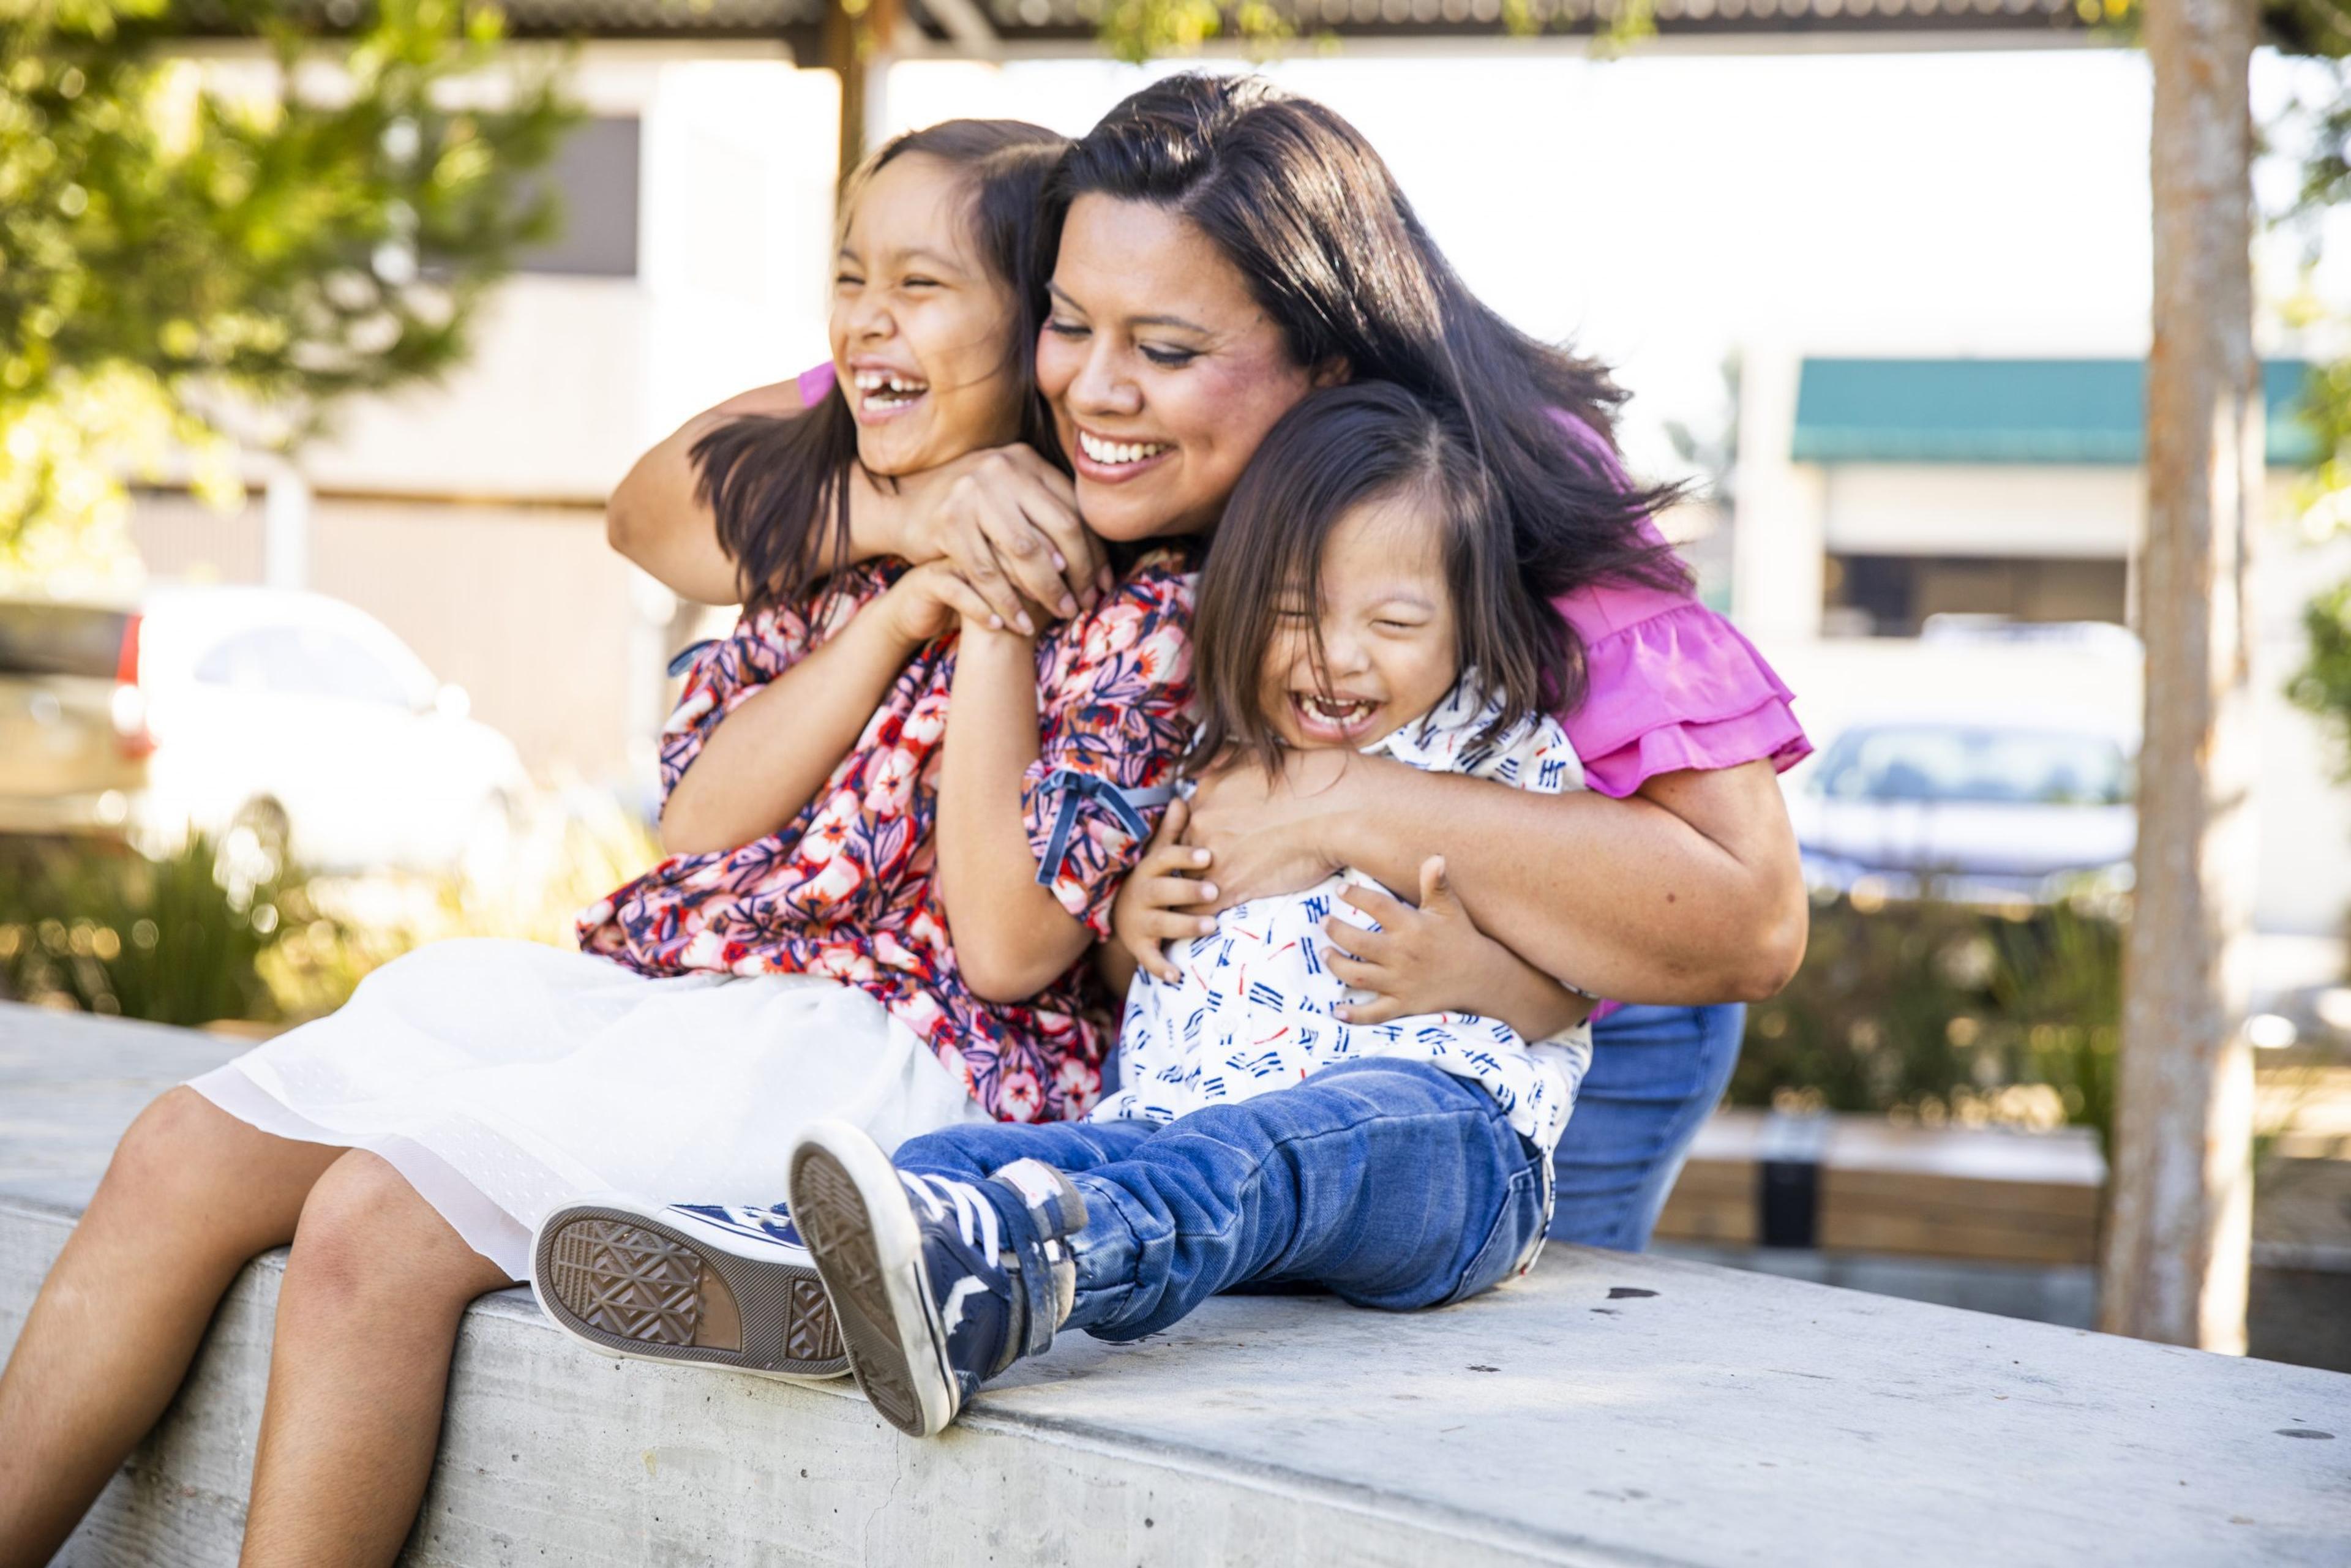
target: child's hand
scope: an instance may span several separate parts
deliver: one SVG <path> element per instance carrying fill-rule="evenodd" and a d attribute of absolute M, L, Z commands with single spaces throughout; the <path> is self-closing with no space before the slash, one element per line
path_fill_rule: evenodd
<path fill-rule="evenodd" d="M 1342 895 L 1344 901 L 1372 917 L 1383 928 L 1375 933 L 1334 914 L 1324 918 L 1325 960 L 1334 975 L 1353 988 L 1375 994 L 1373 1001 L 1339 1009 L 1338 1018 L 1352 1024 L 1377 1024 L 1405 1016 L 1447 1011 L 1474 1012 L 1502 1019 L 1530 1041 L 1544 1039 L 1582 1020 L 1592 1005 L 1529 965 L 1510 948 L 1481 932 L 1450 888 L 1442 856 L 1430 856 L 1420 867 L 1420 898 L 1417 909 L 1375 888 L 1352 887 Z"/>
<path fill-rule="evenodd" d="M 873 607 L 887 615 L 897 636 L 916 648 L 956 629 L 964 622 L 999 628 L 1002 624 L 984 600 L 948 561 L 938 560 L 913 568 L 898 579 Z"/>
<path fill-rule="evenodd" d="M 1210 859 L 1209 852 L 1177 842 L 1188 819 L 1188 803 L 1180 799 L 1171 803 L 1142 859 L 1124 881 L 1113 907 L 1113 937 L 1146 972 L 1165 982 L 1178 982 L 1181 975 L 1165 955 L 1165 944 L 1214 932 L 1216 922 L 1196 913 L 1197 906 L 1216 899 L 1216 884 L 1198 879 Z"/>

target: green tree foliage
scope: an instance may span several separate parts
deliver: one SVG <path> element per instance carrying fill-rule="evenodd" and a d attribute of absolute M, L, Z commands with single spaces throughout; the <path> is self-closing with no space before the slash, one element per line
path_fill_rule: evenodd
<path fill-rule="evenodd" d="M 120 475 L 188 452 L 221 487 L 228 440 L 285 446 L 312 434 L 339 399 L 438 375 L 464 358 L 472 311 L 521 245 L 547 235 L 555 214 L 530 184 L 570 120 L 550 70 L 488 75 L 503 35 L 499 12 L 451 0 L 376 0 L 353 31 L 332 39 L 301 25 L 278 0 L 225 0 L 227 20 L 259 44 L 247 57 L 217 49 L 202 64 L 174 47 L 189 30 L 181 0 L 0 0 L 0 564 L 45 559 L 120 508 Z"/>
<path fill-rule="evenodd" d="M 1930 1123 L 1983 1121 L 2043 1125 L 2061 1121 L 2096 1128 L 2103 1141 L 2111 1134 L 2115 1059 L 2119 1033 L 2121 932 L 2112 910 L 2065 903 L 2004 915 L 1941 902 L 1852 904 L 1840 899 L 1813 908 L 1807 961 L 1786 990 L 1750 1009 L 1745 1043 L 1729 1093 L 1733 1103 L 1767 1104 L 1782 1096 L 1835 1111 L 1887 1113 Z"/>
<path fill-rule="evenodd" d="M 2337 742 L 2342 778 L 2351 782 L 2351 581 L 2346 581 L 2318 595 L 2304 609 L 2304 621 L 2309 649 L 2306 662 L 2288 686 L 2290 698 L 2325 719 Z"/>

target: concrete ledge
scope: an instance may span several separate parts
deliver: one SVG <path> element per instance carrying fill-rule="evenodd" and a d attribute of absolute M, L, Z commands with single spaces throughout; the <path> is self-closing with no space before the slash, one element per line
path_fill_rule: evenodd
<path fill-rule="evenodd" d="M 1310 1299 L 1229 1299 L 1136 1347 L 1074 1340 L 998 1388 L 947 1437 L 917 1445 L 878 1423 L 852 1394 L 600 1358 L 576 1349 L 514 1293 L 485 1300 L 467 1317 L 453 1381 L 448 1432 L 409 1563 L 2340 1563 L 2351 1555 L 2351 1377 L 2146 1344 L 1668 1260 L 1554 1248 L 1532 1277 L 1454 1310 L 1395 1318 Z M 59 1561 L 73 1564 L 234 1562 L 282 1261 L 273 1254 L 240 1277 L 182 1396 Z M 89 1071 L 87 1102 L 131 1106 L 191 1067 L 185 1038 L 0 1012 L 0 1171 L 23 1179 L 21 1082 L 7 1076 L 36 1040 Z M 78 1204 L 0 1191 L 0 1339 L 10 1340 Z M 57 1155 L 46 1181 L 89 1162 Z M 67 1084 L 47 1068 L 44 1101 Z"/>

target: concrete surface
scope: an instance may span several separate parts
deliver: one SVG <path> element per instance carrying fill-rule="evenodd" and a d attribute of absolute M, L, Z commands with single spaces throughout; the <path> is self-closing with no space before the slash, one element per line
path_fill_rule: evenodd
<path fill-rule="evenodd" d="M 1387 1317 L 1309 1298 L 1228 1299 L 1165 1335 L 1125 1348 L 1075 1338 L 997 1388 L 946 1437 L 917 1444 L 883 1427 L 846 1387 L 815 1389 L 592 1356 L 559 1337 L 515 1293 L 479 1303 L 463 1331 L 443 1458 L 408 1561 L 416 1563 L 1580 1563 L 1590 1564 L 2330 1563 L 2351 1560 L 2351 1377 L 2177 1350 L 1681 1261 L 1553 1248 L 1531 1277 L 1448 1312 Z M 165 1032 L 0 1008 L 0 1337 L 10 1338 L 117 1131 L 147 1095 L 233 1049 Z M 282 1260 L 268 1256 L 239 1279 L 182 1397 L 59 1561 L 75 1565 L 230 1563 L 235 1550 Z"/>

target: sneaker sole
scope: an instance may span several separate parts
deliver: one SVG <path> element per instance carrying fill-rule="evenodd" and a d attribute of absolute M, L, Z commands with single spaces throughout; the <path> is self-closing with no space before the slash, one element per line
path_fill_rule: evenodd
<path fill-rule="evenodd" d="M 955 1384 L 943 1358 L 944 1332 L 939 1328 L 922 1258 L 920 1237 L 894 1166 L 865 1138 L 830 1139 L 820 1124 L 809 1130 L 792 1162 L 788 1184 L 794 1222 L 814 1256 L 831 1298 L 852 1369 L 872 1406 L 891 1424 L 914 1437 L 935 1436 L 956 1415 Z"/>
<path fill-rule="evenodd" d="M 679 1230 L 629 1210 L 589 1206 L 560 1212 L 542 1227 L 534 1252 L 533 1289 L 542 1306 L 569 1332 L 607 1354 L 725 1367 L 778 1376 L 820 1379 L 839 1376 L 848 1369 L 847 1354 L 821 1281 L 812 1268 L 749 1260 L 699 1246 Z"/>

